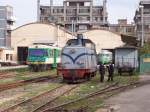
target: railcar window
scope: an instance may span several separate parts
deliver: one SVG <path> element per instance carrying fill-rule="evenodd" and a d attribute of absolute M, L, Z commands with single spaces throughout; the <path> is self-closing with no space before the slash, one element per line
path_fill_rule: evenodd
<path fill-rule="evenodd" d="M 58 57 L 62 56 L 61 55 L 61 51 L 58 50 Z"/>
<path fill-rule="evenodd" d="M 48 51 L 44 49 L 30 49 L 29 51 L 29 55 L 34 57 L 35 55 L 35 57 L 38 56 L 36 57 L 48 56 Z"/>
<path fill-rule="evenodd" d="M 50 52 L 50 57 L 53 57 L 54 55 L 54 50 L 52 48 Z"/>

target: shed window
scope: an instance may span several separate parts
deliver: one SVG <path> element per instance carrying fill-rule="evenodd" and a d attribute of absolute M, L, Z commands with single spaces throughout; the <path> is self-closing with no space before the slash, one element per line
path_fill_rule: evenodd
<path fill-rule="evenodd" d="M 12 62 L 13 58 L 13 55 L 11 53 L 10 55 L 10 59 Z"/>
<path fill-rule="evenodd" d="M 6 61 L 10 60 L 9 59 L 9 54 L 6 54 Z"/>

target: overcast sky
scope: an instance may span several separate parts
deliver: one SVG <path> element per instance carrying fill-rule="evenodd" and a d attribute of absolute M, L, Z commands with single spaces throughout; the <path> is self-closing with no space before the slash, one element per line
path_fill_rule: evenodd
<path fill-rule="evenodd" d="M 16 18 L 16 22 L 15 26 L 20 26 L 24 24 L 36 21 L 37 7 L 37 0 L 0 0 L 0 5 L 9 5 L 13 6 L 14 10 L 14 15 Z M 128 19 L 129 23 L 133 21 L 134 13 L 135 15 L 135 10 L 137 9 L 139 0 L 107 0 L 107 6 L 109 17 L 108 19 L 110 23 L 117 23 L 117 19 L 123 18 L 124 19 Z M 57 5 L 62 5 L 63 1 L 64 0 L 54 0 L 54 4 Z M 102 5 L 102 1 L 104 0 L 94 0 L 94 4 L 98 5 Z M 41 4 L 48 5 L 50 0 L 41 0 Z"/>

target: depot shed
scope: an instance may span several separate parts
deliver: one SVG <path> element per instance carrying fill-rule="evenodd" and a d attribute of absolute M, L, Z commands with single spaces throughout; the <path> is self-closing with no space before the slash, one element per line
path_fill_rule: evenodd
<path fill-rule="evenodd" d="M 117 47 L 123 46 L 125 44 L 122 40 L 121 35 L 105 30 L 95 29 L 96 30 L 91 30 L 83 33 L 86 38 L 90 39 L 96 44 L 96 48 L 97 52 L 100 52 L 102 48 L 103 49 L 113 49 Z"/>
<path fill-rule="evenodd" d="M 28 47 L 32 45 L 33 45 L 33 43 L 56 43 L 60 45 L 60 47 L 63 47 L 68 39 L 72 38 L 71 34 L 63 29 L 51 24 L 35 23 L 29 23 L 31 24 L 26 24 L 20 27 L 19 27 L 12 31 L 11 44 L 11 46 L 14 50 L 13 61 L 18 62 L 21 64 L 24 64 L 27 58 L 28 51 Z"/>

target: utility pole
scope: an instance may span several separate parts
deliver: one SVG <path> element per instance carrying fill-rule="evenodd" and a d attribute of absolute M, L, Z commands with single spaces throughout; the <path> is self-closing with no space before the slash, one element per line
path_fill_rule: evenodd
<path fill-rule="evenodd" d="M 143 47 L 144 43 L 144 17 L 143 12 L 144 6 L 141 5 L 140 7 L 141 9 L 141 47 Z"/>
<path fill-rule="evenodd" d="M 76 24 L 74 20 L 72 20 L 72 38 L 74 38 L 74 35 L 76 31 Z"/>
<path fill-rule="evenodd" d="M 53 12 L 52 13 L 53 9 L 52 11 L 53 7 L 53 0 L 50 0 L 50 16 L 51 16 Z"/>
<path fill-rule="evenodd" d="M 37 0 L 37 22 L 40 22 L 40 0 Z"/>
<path fill-rule="evenodd" d="M 103 23 L 106 24 L 107 11 L 107 5 L 106 7 L 107 1 L 108 0 L 103 0 Z"/>

